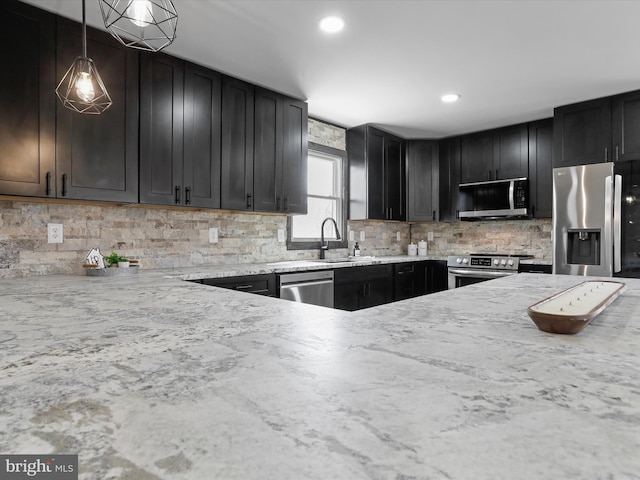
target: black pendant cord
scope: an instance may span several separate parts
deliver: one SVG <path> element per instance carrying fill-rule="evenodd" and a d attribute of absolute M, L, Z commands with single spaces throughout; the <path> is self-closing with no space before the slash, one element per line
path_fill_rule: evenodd
<path fill-rule="evenodd" d="M 87 59 L 87 50 L 86 29 L 86 0 L 82 0 L 82 27 L 83 57 Z"/>

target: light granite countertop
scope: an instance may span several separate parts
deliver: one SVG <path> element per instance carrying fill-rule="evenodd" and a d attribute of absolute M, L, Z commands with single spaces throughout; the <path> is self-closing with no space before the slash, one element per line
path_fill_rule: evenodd
<path fill-rule="evenodd" d="M 522 274 L 351 313 L 184 282 L 180 277 L 197 271 L 144 271 L 129 277 L 44 276 L 0 281 L 0 450 L 4 453 L 78 453 L 80 479 L 227 479 L 349 479 L 545 479 L 639 479 L 640 470 L 640 280 L 626 280 L 627 290 L 583 331 L 570 337 L 539 332 L 526 313 L 527 306 L 584 280 L 573 276 Z"/>

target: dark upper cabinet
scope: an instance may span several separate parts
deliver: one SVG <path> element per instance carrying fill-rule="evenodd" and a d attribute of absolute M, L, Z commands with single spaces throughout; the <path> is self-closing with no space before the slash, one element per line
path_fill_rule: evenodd
<path fill-rule="evenodd" d="M 613 158 L 615 161 L 636 160 L 640 159 L 640 90 L 612 97 L 612 138 Z"/>
<path fill-rule="evenodd" d="M 439 200 L 440 214 L 439 221 L 454 221 L 458 219 L 459 205 L 459 190 L 458 186 L 460 182 L 460 140 L 459 136 L 439 141 L 439 183 L 440 187 Z"/>
<path fill-rule="evenodd" d="M 552 190 L 553 176 L 552 156 L 553 144 L 553 118 L 529 123 L 529 183 L 530 205 L 532 216 L 536 218 L 548 218 L 552 217 L 552 198 L 553 194 Z"/>
<path fill-rule="evenodd" d="M 283 162 L 282 188 L 283 194 L 283 206 L 282 211 L 286 213 L 307 214 L 307 196 L 308 134 L 308 105 L 303 101 L 285 97 L 284 102 Z"/>
<path fill-rule="evenodd" d="M 461 138 L 461 154 L 460 183 L 469 183 L 494 180 L 526 177 L 528 168 L 528 131 L 526 123 L 503 128 L 466 135 Z"/>
<path fill-rule="evenodd" d="M 611 102 L 609 97 L 560 107 L 554 109 L 553 156 L 553 168 L 596 163 L 611 161 Z"/>
<path fill-rule="evenodd" d="M 184 92 L 184 161 L 183 180 L 184 188 L 183 203 L 189 206 L 211 208 L 219 208 L 221 201 L 220 187 L 221 177 L 221 102 L 221 74 L 206 68 L 186 62 L 185 67 Z"/>
<path fill-rule="evenodd" d="M 183 190 L 183 149 L 184 65 L 183 61 L 165 54 L 156 54 L 142 53 L 141 57 L 140 100 L 140 202 L 163 205 L 181 205 Z"/>
<path fill-rule="evenodd" d="M 220 208 L 221 132 L 221 76 L 218 72 L 163 54 L 144 53 L 141 57 L 140 185 L 140 202 L 150 204 L 192 206 L 202 208 Z"/>
<path fill-rule="evenodd" d="M 305 102 L 291 99 L 275 92 L 256 87 L 255 94 L 254 158 L 253 171 L 254 184 L 253 188 L 254 200 L 254 211 L 290 213 L 307 213 L 307 106 Z"/>
<path fill-rule="evenodd" d="M 407 205 L 407 221 L 435 221 L 439 219 L 439 154 L 437 141 L 423 140 L 408 140 L 407 145 L 407 192 L 408 196 Z"/>
<path fill-rule="evenodd" d="M 222 83 L 222 113 L 221 174 L 221 205 L 223 209 L 252 211 L 254 207 L 253 200 L 254 118 L 254 86 L 231 77 L 223 76 Z"/>
<path fill-rule="evenodd" d="M 349 159 L 350 177 L 350 198 L 349 219 L 406 220 L 406 175 L 405 140 L 369 125 L 364 125 L 347 130 L 347 151 Z"/>
<path fill-rule="evenodd" d="M 460 183 L 468 183 L 491 180 L 493 168 L 493 135 L 489 132 L 482 132 L 463 136 L 461 140 L 460 175 Z"/>
<path fill-rule="evenodd" d="M 113 102 L 107 110 L 99 115 L 80 114 L 63 107 L 60 102 L 56 102 L 56 129 L 57 197 L 62 198 L 125 202 L 138 202 L 138 194 L 138 52 L 123 46 L 108 33 L 87 27 L 87 48 L 89 57 L 93 59 Z M 81 24 L 58 17 L 57 39 L 56 78 L 60 80 L 82 50 Z"/>
<path fill-rule="evenodd" d="M 406 219 L 406 179 L 405 140 L 388 134 L 385 138 L 385 195 L 387 219 L 401 221 Z"/>
<path fill-rule="evenodd" d="M 4 1 L 0 5 L 0 40 L 4 46 L 0 51 L 0 60 L 4 70 L 0 78 L 0 195 L 55 196 L 55 104 L 57 100 L 55 94 L 55 17 L 51 14 L 16 1 Z"/>
<path fill-rule="evenodd" d="M 493 147 L 494 151 L 493 160 L 493 179 L 507 179 L 528 177 L 528 124 L 520 124 L 495 130 L 493 134 Z"/>

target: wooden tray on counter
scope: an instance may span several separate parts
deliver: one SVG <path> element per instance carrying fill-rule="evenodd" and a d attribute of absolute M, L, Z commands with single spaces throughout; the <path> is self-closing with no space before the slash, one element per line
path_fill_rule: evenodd
<path fill-rule="evenodd" d="M 551 333 L 572 334 L 578 333 L 618 297 L 626 287 L 624 283 L 612 281 L 585 281 L 558 293 L 528 307 L 528 314 L 540 330 Z"/>

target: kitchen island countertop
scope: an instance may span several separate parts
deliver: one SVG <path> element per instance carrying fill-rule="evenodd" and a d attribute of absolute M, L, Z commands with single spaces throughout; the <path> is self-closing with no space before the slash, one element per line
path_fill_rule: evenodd
<path fill-rule="evenodd" d="M 525 311 L 529 305 L 582 281 L 583 277 L 522 274 L 351 313 L 215 288 L 180 280 L 189 272 L 145 271 L 126 277 L 50 276 L 0 280 L 0 450 L 4 453 L 78 453 L 80 479 L 472 479 L 639 479 L 640 470 L 640 280 L 626 280 L 627 290 L 580 334 L 567 336 L 539 332 Z"/>

